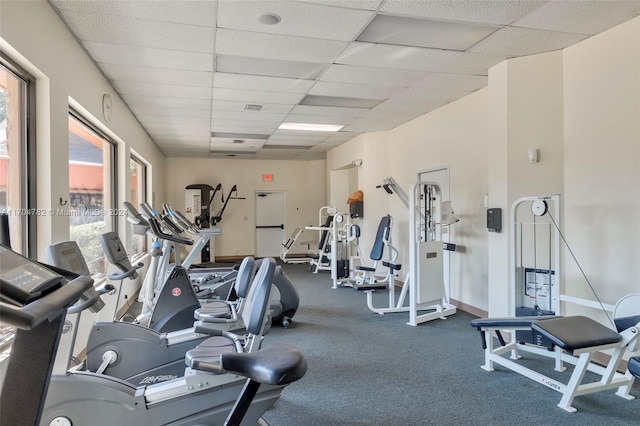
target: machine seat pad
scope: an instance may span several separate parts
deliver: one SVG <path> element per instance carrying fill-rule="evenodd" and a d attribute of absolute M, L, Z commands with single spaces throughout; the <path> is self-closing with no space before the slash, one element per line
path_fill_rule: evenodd
<path fill-rule="evenodd" d="M 556 316 L 522 316 L 520 317 L 506 317 L 484 318 L 478 318 L 471 321 L 471 326 L 475 327 L 479 329 L 484 328 L 516 327 L 529 327 L 536 321 L 562 317 Z"/>
<path fill-rule="evenodd" d="M 221 363 L 224 370 L 230 373 L 238 374 L 249 378 L 260 383 L 272 385 L 284 385 L 295 381 L 303 377 L 307 369 L 307 362 L 301 353 L 293 346 L 285 345 L 287 346 L 276 346 L 249 353 L 245 353 L 225 354 L 221 356 Z"/>
<path fill-rule="evenodd" d="M 189 350 L 185 355 L 185 362 L 187 366 L 196 369 L 201 369 L 197 367 L 202 363 L 219 364 L 220 354 L 225 353 L 231 353 L 236 352 L 236 348 L 233 342 L 228 338 L 220 336 L 215 336 L 205 340 L 199 345 L 193 349 Z"/>
<path fill-rule="evenodd" d="M 628 361 L 628 368 L 629 372 L 637 378 L 640 378 L 640 356 L 635 356 L 637 357 L 631 357 Z"/>
<path fill-rule="evenodd" d="M 357 266 L 356 269 L 361 271 L 374 272 L 375 272 L 376 269 L 371 267 L 361 266 Z"/>
<path fill-rule="evenodd" d="M 388 285 L 388 283 L 384 282 L 386 283 L 373 283 L 355 284 L 357 283 L 352 284 L 352 288 L 357 291 L 362 291 L 383 289 L 387 289 Z"/>
<path fill-rule="evenodd" d="M 400 270 L 402 266 L 401 264 L 397 264 L 388 262 L 387 261 L 383 261 L 383 266 L 387 267 L 393 270 Z"/>
<path fill-rule="evenodd" d="M 547 337 L 556 345 L 565 350 L 569 351 L 598 346 L 612 344 L 619 342 L 622 338 L 619 334 L 596 321 L 584 316 L 572 316 L 568 317 L 556 318 L 537 322 L 532 325 L 532 329 Z"/>
<path fill-rule="evenodd" d="M 211 303 L 194 311 L 194 318 L 201 321 L 206 322 L 210 318 L 222 318 L 230 315 L 231 310 L 227 304 L 221 305 Z"/>

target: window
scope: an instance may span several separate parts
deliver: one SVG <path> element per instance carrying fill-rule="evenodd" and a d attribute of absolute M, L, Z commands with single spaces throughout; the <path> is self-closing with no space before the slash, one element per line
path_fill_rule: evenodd
<path fill-rule="evenodd" d="M 70 218 L 70 239 L 77 241 L 92 274 L 104 273 L 106 269 L 104 255 L 99 240 L 100 235 L 115 229 L 117 216 L 114 212 L 115 204 L 115 144 L 73 112 L 69 115 L 69 193 L 68 210 Z"/>
<path fill-rule="evenodd" d="M 128 201 L 139 210 L 139 204 L 146 201 L 147 190 L 146 186 L 147 176 L 146 177 L 147 168 L 146 164 L 140 159 L 133 155 L 130 158 L 129 172 L 130 180 L 130 196 Z M 133 224 L 128 222 L 130 238 L 127 250 L 129 254 L 140 253 L 146 251 L 146 236 L 133 233 Z"/>
<path fill-rule="evenodd" d="M 33 196 L 35 191 L 28 187 L 28 176 L 29 170 L 35 170 L 35 167 L 28 168 L 28 150 L 29 146 L 28 135 L 29 109 L 31 104 L 29 95 L 32 90 L 30 86 L 30 77 L 2 57 L 0 57 L 0 210 L 9 214 L 9 221 L 11 245 L 14 250 L 28 256 L 29 241 L 34 237 L 27 232 L 34 229 L 33 222 L 35 215 L 29 215 L 28 207 L 35 208 L 35 202 L 28 206 L 29 195 Z M 35 184 L 35 179 L 30 180 Z"/>

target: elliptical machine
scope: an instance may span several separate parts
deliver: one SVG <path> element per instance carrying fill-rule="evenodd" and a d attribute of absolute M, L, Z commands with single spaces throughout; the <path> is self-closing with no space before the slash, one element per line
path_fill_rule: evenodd
<path fill-rule="evenodd" d="M 17 254 L 4 246 L 0 246 L 0 296 L 4 303 L 0 303 L 0 314 L 5 322 L 18 327 L 0 401 L 0 416 L 5 424 L 38 425 L 66 424 L 71 425 L 101 424 L 138 425 L 218 425 L 222 424 L 239 425 L 245 419 L 247 424 L 257 424 L 262 421 L 260 417 L 279 396 L 284 386 L 302 377 L 306 371 L 306 361 L 295 348 L 276 348 L 249 354 L 239 354 L 211 348 L 207 356 L 187 356 L 187 374 L 184 378 L 166 383 L 139 388 L 117 379 L 93 373 L 68 373 L 62 376 L 51 376 L 51 369 L 62 331 L 66 309 L 88 290 L 92 289 L 92 279 L 65 273 L 66 279 L 59 275 L 64 271 L 44 267 Z M 77 308 L 87 308 L 99 299 L 99 292 Z"/>

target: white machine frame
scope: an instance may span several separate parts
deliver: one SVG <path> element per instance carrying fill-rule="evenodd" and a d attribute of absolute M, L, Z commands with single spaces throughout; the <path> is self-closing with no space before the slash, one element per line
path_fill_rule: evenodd
<path fill-rule="evenodd" d="M 391 189 L 409 210 L 409 269 L 406 275 L 399 298 L 395 301 L 395 284 L 392 279 L 388 285 L 389 295 L 389 306 L 385 308 L 373 308 L 371 291 L 367 291 L 369 309 L 379 314 L 409 312 L 409 320 L 408 325 L 415 326 L 436 319 L 444 319 L 448 316 L 456 313 L 456 307 L 449 302 L 449 290 L 444 282 L 443 243 L 442 238 L 442 204 L 440 188 L 436 182 L 420 181 L 411 184 L 409 197 L 393 177 L 385 178 L 382 185 L 388 193 Z M 420 209 L 424 186 L 431 187 L 435 195 L 433 204 L 429 210 L 429 217 L 425 217 Z M 407 294 L 409 298 L 408 306 L 404 306 Z"/>
<path fill-rule="evenodd" d="M 333 206 L 324 206 L 319 209 L 319 226 L 308 226 L 304 228 L 307 230 L 317 231 L 321 242 L 323 230 L 327 232 L 324 244 L 318 251 L 318 259 L 312 259 L 310 263 L 314 273 L 316 273 L 320 270 L 331 270 L 332 289 L 336 289 L 342 286 L 348 286 L 355 278 L 353 275 L 354 265 L 356 261 L 362 264 L 362 254 L 354 236 L 351 235 L 350 228 L 352 224 L 349 213 L 338 213 L 337 207 Z M 344 250 L 342 257 L 348 259 L 350 272 L 348 277 L 338 278 L 338 258 L 337 254 L 339 250 Z M 324 226 L 326 216 L 334 216 L 333 220 L 330 227 Z M 326 257 L 330 260 L 328 264 L 322 262 L 322 257 Z M 328 243 L 329 251 L 325 252 Z"/>
<path fill-rule="evenodd" d="M 514 315 L 519 302 L 517 299 L 518 295 L 517 286 L 523 283 L 516 282 L 519 278 L 517 269 L 518 265 L 517 257 L 519 250 L 517 243 L 522 243 L 522 226 L 533 224 L 520 221 L 518 217 L 519 207 L 525 203 L 529 203 L 533 206 L 543 202 L 553 210 L 553 216 L 555 220 L 560 220 L 561 210 L 560 199 L 560 195 L 551 195 L 549 196 L 532 196 L 519 198 L 512 204 L 510 212 L 510 221 L 511 231 L 509 241 L 510 262 L 511 266 L 510 271 L 511 293 L 509 301 L 510 305 L 509 312 Z M 560 251 L 560 232 L 549 224 L 552 235 L 550 239 L 550 264 L 552 262 L 553 272 L 556 278 L 555 286 L 549 279 L 550 289 L 549 294 L 551 295 L 550 306 L 545 307 L 553 311 L 558 315 L 561 315 L 560 294 L 560 280 L 561 274 Z M 520 234 L 520 240 L 517 239 Z M 519 227 L 521 232 L 518 233 Z M 533 253 L 534 257 L 537 253 Z M 538 265 L 530 265 L 536 267 Z"/>
<path fill-rule="evenodd" d="M 617 388 L 616 395 L 628 400 L 635 399 L 629 393 L 636 378 L 627 370 L 624 374 L 617 371 L 626 349 L 632 352 L 640 351 L 640 322 L 634 326 L 620 332 L 621 340 L 617 343 L 590 347 L 574 350 L 572 355 L 555 345 L 555 351 L 550 351 L 543 347 L 522 344 L 515 341 L 515 331 L 520 330 L 531 330 L 530 326 L 500 325 L 482 327 L 483 340 L 486 344 L 484 351 L 484 364 L 480 367 L 487 371 L 494 371 L 494 364 L 500 365 L 546 386 L 562 394 L 558 407 L 570 413 L 577 411 L 571 404 L 576 396 L 584 395 Z M 564 362 L 575 365 L 574 369 L 568 381 L 563 383 L 524 366 L 514 361 L 521 358 L 520 352 L 527 352 L 555 359 L 555 371 L 565 371 Z M 609 361 L 605 367 L 591 362 L 594 353 L 604 350 L 612 350 Z M 600 376 L 600 380 L 583 384 L 584 377 L 587 370 Z M 505 331 L 511 333 L 512 341 L 506 344 L 498 332 Z M 505 344 L 498 347 L 492 333 L 498 333 L 497 337 Z M 510 358 L 503 356 L 511 351 Z"/>

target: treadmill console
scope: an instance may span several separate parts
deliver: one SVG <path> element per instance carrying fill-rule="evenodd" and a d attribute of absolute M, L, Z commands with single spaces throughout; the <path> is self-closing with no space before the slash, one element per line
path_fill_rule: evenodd
<path fill-rule="evenodd" d="M 63 281 L 63 277 L 53 272 L 34 261 L 20 255 L 16 253 L 4 246 L 0 245 L 0 299 L 4 302 L 20 305 L 24 305 L 33 299 L 39 298 L 43 292 L 59 284 Z"/>

